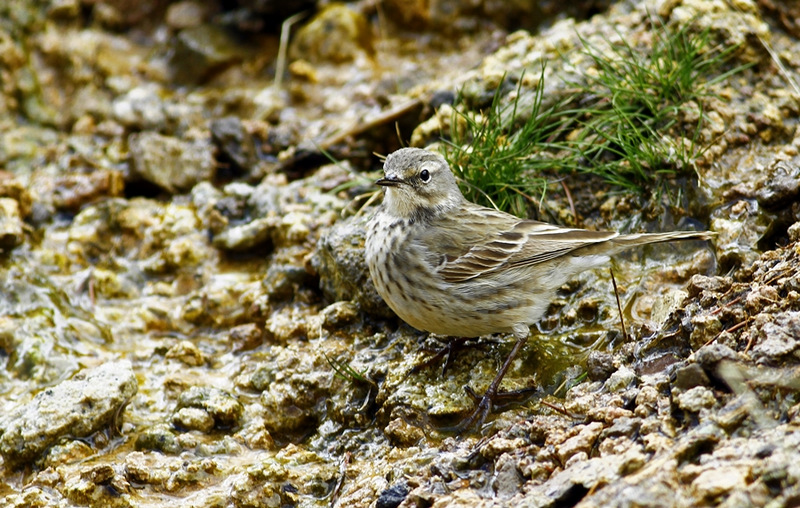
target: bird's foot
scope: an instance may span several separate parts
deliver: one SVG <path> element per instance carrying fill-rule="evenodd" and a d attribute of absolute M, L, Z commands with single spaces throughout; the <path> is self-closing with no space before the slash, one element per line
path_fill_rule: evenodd
<path fill-rule="evenodd" d="M 532 395 L 536 392 L 536 388 L 532 387 L 518 390 L 508 391 L 491 390 L 492 387 L 479 397 L 470 386 L 464 386 L 465 391 L 475 404 L 475 406 L 466 417 L 457 424 L 454 429 L 457 433 L 461 433 L 482 426 L 488 416 L 493 413 L 497 412 L 501 412 L 511 406 L 523 403 Z"/>
<path fill-rule="evenodd" d="M 459 337 L 448 338 L 443 347 L 436 349 L 428 348 L 424 346 L 420 349 L 433 350 L 434 354 L 424 361 L 417 364 L 410 370 L 409 374 L 415 374 L 434 365 L 442 363 L 441 374 L 445 374 L 453 359 L 458 352 L 469 347 L 479 347 L 498 342 L 479 338 Z"/>

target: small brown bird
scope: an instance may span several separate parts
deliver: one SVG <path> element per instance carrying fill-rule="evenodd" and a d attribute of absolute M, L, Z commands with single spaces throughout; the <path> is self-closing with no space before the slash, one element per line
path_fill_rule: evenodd
<path fill-rule="evenodd" d="M 482 422 L 490 411 L 503 377 L 529 335 L 529 326 L 539 320 L 549 305 L 557 289 L 577 273 L 608 262 L 611 255 L 628 248 L 651 243 L 690 239 L 710 239 L 711 233 L 694 231 L 622 235 L 616 232 L 566 228 L 532 220 L 526 220 L 467 201 L 459 190 L 455 177 L 444 158 L 436 153 L 418 148 L 403 148 L 389 155 L 384 162 L 384 176 L 375 183 L 386 188 L 384 201 L 369 222 L 366 240 L 366 257 L 371 278 L 379 294 L 399 317 L 417 329 L 445 336 L 475 337 L 496 333 L 512 333 L 516 339 L 514 347 L 472 414 L 461 425 L 466 428 Z"/>

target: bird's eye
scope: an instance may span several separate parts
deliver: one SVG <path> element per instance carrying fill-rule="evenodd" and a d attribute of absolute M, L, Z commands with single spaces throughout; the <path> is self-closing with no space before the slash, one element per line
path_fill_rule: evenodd
<path fill-rule="evenodd" d="M 431 176 L 428 170 L 424 169 L 420 172 L 419 176 L 423 183 L 426 183 L 430 181 L 431 177 Z"/>

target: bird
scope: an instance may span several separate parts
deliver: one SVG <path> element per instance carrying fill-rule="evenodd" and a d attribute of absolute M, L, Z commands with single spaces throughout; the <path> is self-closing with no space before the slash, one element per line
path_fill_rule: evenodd
<path fill-rule="evenodd" d="M 439 153 L 419 148 L 402 148 L 385 157 L 382 178 L 374 182 L 385 190 L 382 203 L 368 220 L 365 242 L 365 257 L 371 279 L 378 293 L 398 317 L 416 329 L 438 335 L 457 338 L 471 338 L 497 334 L 513 334 L 514 346 L 471 414 L 459 425 L 459 431 L 482 424 L 492 410 L 503 378 L 530 334 L 530 327 L 542 317 L 559 288 L 578 273 L 608 263 L 611 256 L 621 251 L 646 244 L 679 240 L 709 240 L 714 233 L 703 231 L 684 231 L 630 234 L 570 228 L 522 218 L 468 201 L 463 195 L 448 163 Z"/>

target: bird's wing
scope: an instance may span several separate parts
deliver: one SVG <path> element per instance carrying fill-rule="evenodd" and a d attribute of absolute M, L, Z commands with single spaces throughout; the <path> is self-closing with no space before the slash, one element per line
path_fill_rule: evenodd
<path fill-rule="evenodd" d="M 617 233 L 564 228 L 537 221 L 522 220 L 508 214 L 480 207 L 465 209 L 462 215 L 449 219 L 450 223 L 439 223 L 436 228 L 430 228 L 431 236 L 424 241 L 438 257 L 437 273 L 447 282 L 456 283 L 478 278 L 497 271 L 534 265 L 565 255 L 579 248 L 613 238 Z"/>

